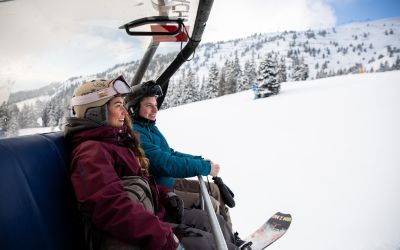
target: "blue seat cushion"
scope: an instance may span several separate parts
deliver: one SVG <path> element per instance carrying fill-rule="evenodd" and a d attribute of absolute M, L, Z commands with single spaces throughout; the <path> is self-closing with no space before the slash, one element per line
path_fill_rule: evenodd
<path fill-rule="evenodd" d="M 78 249 L 82 248 L 82 233 L 78 215 L 76 202 L 69 176 L 68 149 L 62 133 L 39 134 L 12 138 L 0 139 L 0 245 L 0 249 Z"/>

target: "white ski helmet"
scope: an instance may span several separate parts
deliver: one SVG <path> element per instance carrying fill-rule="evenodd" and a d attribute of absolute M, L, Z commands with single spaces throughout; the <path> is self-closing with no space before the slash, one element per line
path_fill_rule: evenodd
<path fill-rule="evenodd" d="M 72 111 L 75 117 L 80 118 L 84 118 L 92 120 L 99 123 L 104 124 L 107 122 L 107 104 L 114 96 L 121 95 L 125 95 L 131 92 L 131 90 L 129 86 L 125 80 L 122 75 L 116 78 L 111 80 L 107 80 L 99 79 L 85 82 L 75 89 L 71 102 Z"/>

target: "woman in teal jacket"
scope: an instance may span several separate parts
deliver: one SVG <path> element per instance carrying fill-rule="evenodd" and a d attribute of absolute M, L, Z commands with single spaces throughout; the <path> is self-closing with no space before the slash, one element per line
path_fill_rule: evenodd
<path fill-rule="evenodd" d="M 218 164 L 213 163 L 212 161 L 203 159 L 201 156 L 196 156 L 176 151 L 169 147 L 168 143 L 155 124 L 156 115 L 158 111 L 156 96 L 149 96 L 143 97 L 139 103 L 138 111 L 133 121 L 134 130 L 140 135 L 141 145 L 147 157 L 150 161 L 150 171 L 155 177 L 157 183 L 170 188 L 174 188 L 177 193 L 185 202 L 185 207 L 189 208 L 199 204 L 199 186 L 198 181 L 182 179 L 184 178 L 193 177 L 200 175 L 206 176 L 208 175 L 217 176 L 220 168 Z M 220 207 L 225 205 L 221 199 L 218 187 L 213 183 L 211 183 L 211 196 L 214 208 L 218 213 Z"/>
<path fill-rule="evenodd" d="M 199 195 L 200 189 L 198 181 L 194 180 L 183 179 L 200 175 L 205 176 L 209 175 L 213 176 L 217 176 L 220 169 L 219 165 L 203 158 L 203 157 L 179 152 L 172 149 L 156 125 L 156 117 L 158 110 L 157 97 L 162 94 L 161 88 L 157 84 L 151 88 L 142 84 L 133 89 L 134 96 L 126 100 L 129 111 L 133 118 L 133 124 L 134 130 L 140 135 L 141 144 L 146 156 L 150 161 L 150 172 L 156 178 L 156 182 L 170 188 L 173 188 L 175 193 L 184 200 L 185 208 L 189 208 L 199 205 Z M 231 227 L 232 226 L 228 210 L 221 196 L 218 186 L 214 183 L 210 183 L 209 188 L 211 198 L 215 211 L 223 216 Z"/>
<path fill-rule="evenodd" d="M 154 120 L 150 120 L 140 116 L 135 118 L 133 123 L 135 131 L 140 134 L 141 145 L 144 150 L 146 155 L 151 161 L 150 170 L 156 178 L 157 183 L 164 185 L 170 188 L 174 187 L 174 178 L 183 178 L 192 177 L 200 175 L 207 176 L 211 170 L 211 162 L 202 158 L 201 156 L 194 156 L 176 151 L 169 147 L 168 143 L 157 127 Z M 147 97 L 143 100 L 146 105 L 150 102 L 155 101 L 155 97 Z M 157 108 L 151 107 L 152 112 L 156 112 Z M 147 108 L 141 109 L 146 110 Z"/>

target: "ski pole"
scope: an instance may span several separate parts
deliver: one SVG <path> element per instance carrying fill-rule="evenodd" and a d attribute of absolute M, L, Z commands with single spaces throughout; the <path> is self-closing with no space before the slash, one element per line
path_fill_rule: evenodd
<path fill-rule="evenodd" d="M 201 196 L 204 201 L 204 206 L 205 204 L 206 211 L 209 217 L 212 231 L 212 233 L 214 236 L 215 242 L 218 250 L 228 250 L 225 240 L 215 212 L 211 203 L 211 200 L 206 188 L 204 181 L 202 176 L 199 175 L 198 178 L 201 191 Z"/>

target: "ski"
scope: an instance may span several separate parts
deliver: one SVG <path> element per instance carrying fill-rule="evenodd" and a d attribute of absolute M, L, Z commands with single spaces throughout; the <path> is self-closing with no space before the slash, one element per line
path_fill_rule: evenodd
<path fill-rule="evenodd" d="M 262 225 L 254 232 L 245 239 L 246 242 L 251 241 L 252 243 L 249 249 L 254 250 L 261 250 L 266 248 L 277 240 L 285 234 L 291 224 L 292 218 L 290 214 L 286 214 L 278 212 L 271 217 Z"/>

